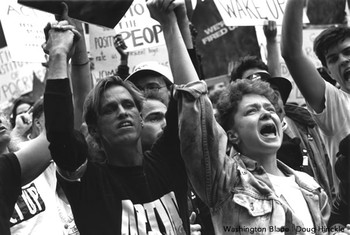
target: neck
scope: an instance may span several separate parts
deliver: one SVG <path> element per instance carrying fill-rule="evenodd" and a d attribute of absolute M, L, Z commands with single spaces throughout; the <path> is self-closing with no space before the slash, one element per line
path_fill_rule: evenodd
<path fill-rule="evenodd" d="M 9 153 L 9 151 L 7 145 L 5 146 L 0 146 L 0 154 L 4 154 Z"/>
<path fill-rule="evenodd" d="M 278 176 L 283 176 L 284 174 L 278 169 L 277 164 L 277 159 L 276 152 L 275 154 L 271 154 L 262 156 L 260 153 L 258 158 L 249 157 L 252 159 L 256 161 L 264 168 L 267 173 Z"/>
<path fill-rule="evenodd" d="M 284 175 L 279 169 L 277 166 L 277 162 L 276 158 L 270 158 L 265 161 L 261 162 L 260 162 L 263 167 L 267 173 L 278 176 L 284 176 Z"/>
<path fill-rule="evenodd" d="M 137 144 L 128 145 L 116 146 L 115 147 L 109 146 L 104 146 L 104 150 L 108 160 L 109 165 L 126 167 L 137 166 L 141 166 L 143 161 L 143 153 L 141 145 L 141 141 L 137 141 Z"/>

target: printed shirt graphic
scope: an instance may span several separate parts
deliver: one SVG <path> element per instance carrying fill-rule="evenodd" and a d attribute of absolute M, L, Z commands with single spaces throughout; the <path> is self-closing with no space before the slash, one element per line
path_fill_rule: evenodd
<path fill-rule="evenodd" d="M 141 204 L 134 204 L 129 200 L 122 200 L 122 218 L 121 234 L 150 234 L 148 235 L 160 234 L 177 235 L 186 234 L 179 213 L 179 211 L 175 196 L 173 192 L 171 192 L 158 199 L 152 202 Z"/>
<path fill-rule="evenodd" d="M 12 217 L 10 218 L 11 230 L 11 235 L 44 235 L 48 234 L 53 235 L 62 235 L 67 229 L 65 228 L 59 215 L 56 199 L 56 190 L 57 180 L 55 175 L 56 173 L 56 167 L 52 162 L 46 170 L 33 181 L 22 188 L 22 193 L 18 198 L 13 211 Z"/>
<path fill-rule="evenodd" d="M 15 205 L 14 211 L 12 217 L 10 218 L 10 222 L 11 226 L 27 220 L 31 218 L 44 211 L 45 209 L 45 205 L 42 198 L 39 193 L 34 183 L 32 183 L 27 187 L 22 189 L 22 193 L 19 197 Z"/>

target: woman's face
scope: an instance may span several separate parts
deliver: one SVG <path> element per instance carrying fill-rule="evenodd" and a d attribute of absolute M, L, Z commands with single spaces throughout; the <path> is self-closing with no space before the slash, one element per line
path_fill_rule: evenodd
<path fill-rule="evenodd" d="M 233 127 L 230 131 L 232 136 L 236 137 L 235 140 L 240 152 L 245 155 L 252 158 L 256 156 L 275 154 L 281 145 L 283 135 L 282 133 L 281 122 L 274 107 L 266 97 L 255 94 L 248 94 L 243 96 L 243 98 L 239 104 L 237 111 L 234 115 L 234 123 Z"/>

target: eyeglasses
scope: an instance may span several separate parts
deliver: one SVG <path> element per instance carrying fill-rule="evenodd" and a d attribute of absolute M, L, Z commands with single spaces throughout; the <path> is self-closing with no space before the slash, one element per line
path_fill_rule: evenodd
<path fill-rule="evenodd" d="M 255 80 L 259 80 L 266 81 L 270 79 L 271 77 L 269 73 L 265 72 L 259 72 L 252 74 L 245 78 L 253 81 Z"/>
<path fill-rule="evenodd" d="M 167 87 L 168 86 L 160 86 L 156 85 L 152 85 L 150 86 L 146 86 L 142 88 L 142 87 L 138 89 L 145 93 L 150 93 L 150 92 L 154 93 L 158 93 L 160 89 Z"/>

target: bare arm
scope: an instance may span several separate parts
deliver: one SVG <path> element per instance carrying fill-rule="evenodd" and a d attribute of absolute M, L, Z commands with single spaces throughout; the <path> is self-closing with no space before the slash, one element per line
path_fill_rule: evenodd
<path fill-rule="evenodd" d="M 269 73 L 274 77 L 279 77 L 282 75 L 281 73 L 280 48 L 277 41 L 277 31 L 276 22 L 274 21 L 268 21 L 266 25 L 263 26 L 264 32 L 266 38 L 267 46 L 266 44 L 267 50 L 267 64 L 269 69 Z"/>
<path fill-rule="evenodd" d="M 48 147 L 48 142 L 46 138 L 46 133 L 42 132 L 38 137 L 32 140 L 26 142 L 15 154 L 17 157 L 20 164 L 21 170 L 21 184 L 24 185 L 30 182 L 43 172 L 49 164 L 51 160 L 51 156 Z"/>
<path fill-rule="evenodd" d="M 325 106 L 324 102 L 325 88 L 325 82 L 318 72 L 316 68 L 308 57 L 307 57 L 302 48 L 302 43 L 303 39 L 302 34 L 303 25 L 302 21 L 304 2 L 306 0 L 288 0 L 285 11 L 282 28 L 282 34 L 281 47 L 282 55 L 293 78 L 302 94 L 306 100 L 316 112 L 321 112 Z"/>
<path fill-rule="evenodd" d="M 182 0 L 169 1 L 169 0 L 160 1 L 156 0 L 151 0 L 146 3 L 151 13 L 151 16 L 156 20 L 162 25 L 167 48 L 168 50 L 170 66 L 174 77 L 174 84 L 186 84 L 190 82 L 199 80 L 198 76 L 195 69 L 189 56 L 176 19 L 173 9 L 178 6 Z"/>

